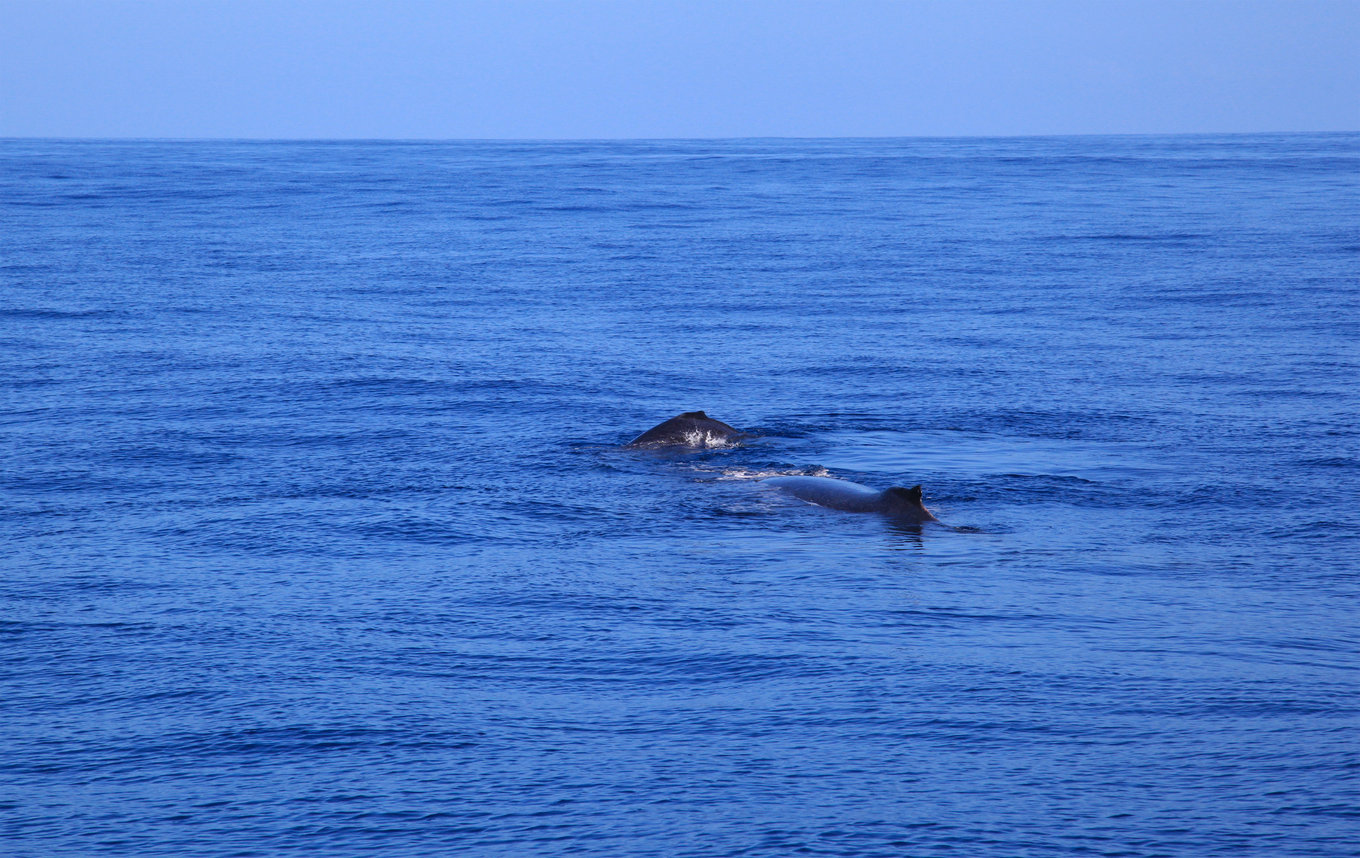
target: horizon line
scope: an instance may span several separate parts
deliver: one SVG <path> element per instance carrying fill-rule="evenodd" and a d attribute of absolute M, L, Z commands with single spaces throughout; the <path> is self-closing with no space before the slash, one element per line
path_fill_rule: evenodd
<path fill-rule="evenodd" d="M 314 137 L 223 136 L 138 136 L 0 135 L 0 142 L 30 141 L 67 142 L 295 143 L 576 143 L 705 142 L 771 141 L 845 141 L 1010 139 L 1181 137 L 1314 136 L 1346 136 L 1360 134 L 1360 129 L 1350 130 L 1294 131 L 1275 130 L 1264 131 L 1103 132 L 1005 134 L 838 135 L 828 136 L 806 135 L 782 135 L 587 137 L 384 137 L 362 136 Z"/>

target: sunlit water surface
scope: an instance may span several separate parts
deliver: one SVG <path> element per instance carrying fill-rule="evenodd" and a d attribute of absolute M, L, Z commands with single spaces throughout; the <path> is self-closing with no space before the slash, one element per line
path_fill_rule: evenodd
<path fill-rule="evenodd" d="M 1296 136 L 517 144 L 0 142 L 0 842 L 6 855 L 835 855 L 1354 855 L 1360 840 L 1360 510 L 1360 136 Z M 831 474 L 879 487 L 920 484 L 944 526 L 911 527 L 808 505 L 758 486 L 759 476 Z M 628 451 L 620 445 L 663 418 L 699 408 L 756 436 L 739 447 L 678 453 Z"/>

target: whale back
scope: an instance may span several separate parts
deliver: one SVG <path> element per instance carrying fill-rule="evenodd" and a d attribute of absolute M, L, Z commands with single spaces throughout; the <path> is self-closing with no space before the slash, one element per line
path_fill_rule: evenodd
<path fill-rule="evenodd" d="M 909 488 L 893 487 L 881 492 L 866 486 L 840 479 L 811 476 L 782 476 L 764 479 L 761 483 L 810 503 L 833 509 L 856 512 L 876 512 L 890 517 L 903 524 L 918 524 L 938 520 L 923 505 L 921 485 Z"/>
<path fill-rule="evenodd" d="M 709 417 L 703 410 L 681 413 L 646 431 L 631 441 L 628 446 L 637 447 L 679 446 L 692 447 L 705 447 L 724 446 L 740 439 L 743 433 L 729 425 Z"/>
<path fill-rule="evenodd" d="M 804 501 L 828 508 L 856 512 L 883 512 L 882 493 L 869 487 L 841 479 L 813 476 L 781 476 L 764 479 L 762 483 Z"/>

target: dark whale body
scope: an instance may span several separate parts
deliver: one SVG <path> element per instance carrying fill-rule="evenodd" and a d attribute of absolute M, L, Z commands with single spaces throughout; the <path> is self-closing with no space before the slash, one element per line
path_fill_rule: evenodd
<path fill-rule="evenodd" d="M 702 410 L 680 414 L 646 431 L 631 441 L 628 446 L 635 447 L 651 447 L 672 446 L 701 447 L 720 446 L 732 443 L 743 437 L 740 431 L 729 425 L 709 417 Z"/>
<path fill-rule="evenodd" d="M 858 512 L 873 512 L 888 516 L 899 522 L 917 524 L 939 520 L 923 506 L 921 489 L 919 485 L 910 488 L 894 487 L 881 491 L 849 481 L 822 477 L 797 476 L 767 478 L 761 482 L 800 499 L 817 505 L 839 510 Z"/>

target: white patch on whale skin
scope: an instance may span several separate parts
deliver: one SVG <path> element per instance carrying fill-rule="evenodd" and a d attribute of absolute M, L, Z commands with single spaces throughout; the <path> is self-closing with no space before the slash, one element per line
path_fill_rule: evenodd
<path fill-rule="evenodd" d="M 683 446 L 707 449 L 717 449 L 737 446 L 738 442 L 715 433 L 711 433 L 703 430 L 690 431 L 683 434 Z"/>
<path fill-rule="evenodd" d="M 665 448 L 688 449 L 723 449 L 739 446 L 739 440 L 726 438 L 722 435 L 701 430 L 687 431 L 673 438 L 639 443 L 628 445 L 638 449 L 648 450 Z"/>

